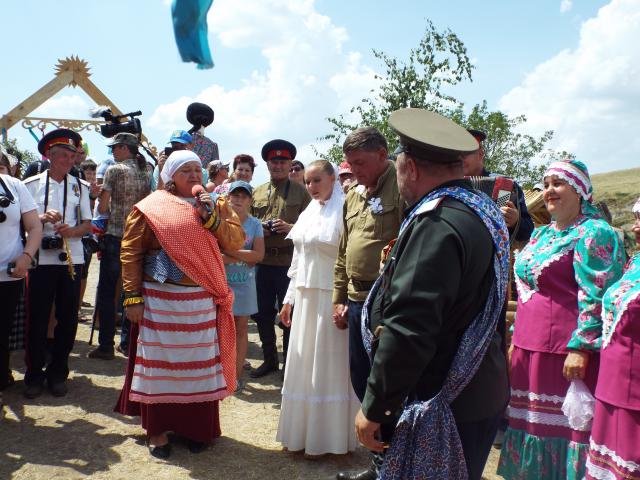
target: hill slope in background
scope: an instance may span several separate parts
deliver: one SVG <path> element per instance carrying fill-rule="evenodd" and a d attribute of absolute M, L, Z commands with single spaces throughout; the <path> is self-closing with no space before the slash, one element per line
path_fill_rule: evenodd
<path fill-rule="evenodd" d="M 633 205 L 640 195 L 640 168 L 621 170 L 592 175 L 592 181 L 595 201 L 602 201 L 606 202 L 612 215 L 612 222 L 614 226 L 624 228 L 624 230 L 629 231 L 634 219 L 631 209 Z"/>

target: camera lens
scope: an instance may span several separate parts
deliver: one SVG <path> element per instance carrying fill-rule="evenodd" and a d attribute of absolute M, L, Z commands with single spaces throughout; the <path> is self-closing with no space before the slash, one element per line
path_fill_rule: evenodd
<path fill-rule="evenodd" d="M 66 252 L 63 252 L 59 253 L 58 257 L 60 261 L 67 261 L 68 257 L 68 256 Z"/>
<path fill-rule="evenodd" d="M 5 195 L 0 195 L 0 207 L 3 208 L 8 208 L 11 203 L 11 202 L 8 197 L 4 196 Z"/>
<path fill-rule="evenodd" d="M 4 212 L 0 212 L 0 223 L 3 223 L 6 219 L 7 218 L 5 213 Z"/>

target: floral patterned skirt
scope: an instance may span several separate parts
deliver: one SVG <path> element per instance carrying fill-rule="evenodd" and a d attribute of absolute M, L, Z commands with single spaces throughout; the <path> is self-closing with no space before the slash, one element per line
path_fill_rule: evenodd
<path fill-rule="evenodd" d="M 529 351 L 515 347 L 512 356 L 511 381 L 511 398 L 508 411 L 509 423 L 502 448 L 498 471 L 505 479 L 583 479 L 585 472 L 585 466 L 588 449 L 589 431 L 571 430 L 561 408 L 570 383 L 561 375 L 566 355 Z M 592 355 L 587 370 L 585 383 L 593 393 L 595 388 L 599 361 L 598 356 Z"/>

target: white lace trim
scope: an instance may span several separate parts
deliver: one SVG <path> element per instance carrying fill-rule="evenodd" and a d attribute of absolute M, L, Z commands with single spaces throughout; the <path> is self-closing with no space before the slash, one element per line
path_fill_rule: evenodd
<path fill-rule="evenodd" d="M 562 414 L 555 414 L 531 411 L 526 409 L 522 409 L 509 407 L 508 412 L 509 417 L 524 420 L 530 423 L 554 426 L 560 426 L 570 428 L 567 417 Z M 590 431 L 590 426 L 589 428 L 579 429 L 574 429 L 580 431 Z"/>
<path fill-rule="evenodd" d="M 594 478 L 598 480 L 617 480 L 616 475 L 612 472 L 592 463 L 590 457 L 587 457 L 586 464 L 586 470 L 589 475 Z"/>
<path fill-rule="evenodd" d="M 538 280 L 542 273 L 547 268 L 553 263 L 561 259 L 565 255 L 575 248 L 579 238 L 575 238 L 567 245 L 555 254 L 550 256 L 533 268 L 531 269 L 533 274 L 533 287 L 530 287 L 517 276 L 519 275 L 515 275 L 516 281 L 516 285 L 520 301 L 525 304 L 535 293 L 539 291 Z M 555 227 L 549 226 L 550 229 Z"/>
<path fill-rule="evenodd" d="M 605 446 L 597 444 L 590 438 L 590 448 L 595 451 L 601 454 L 609 457 L 619 466 L 630 472 L 640 471 L 640 465 L 632 461 L 626 461 L 621 457 L 617 455 L 615 451 L 611 450 Z"/>
<path fill-rule="evenodd" d="M 549 170 L 544 175 L 554 175 L 561 178 L 571 185 L 574 189 L 580 196 L 580 197 L 586 201 L 590 200 L 589 192 L 584 189 L 590 187 L 590 181 L 588 180 L 574 169 L 572 169 L 572 173 L 580 178 L 580 180 L 585 184 L 582 186 L 578 185 L 574 178 L 573 178 L 565 172 L 563 167 L 557 168 L 553 168 L 553 163 Z"/>
<path fill-rule="evenodd" d="M 555 395 L 539 394 L 522 390 L 511 389 L 511 395 L 517 397 L 526 397 L 532 401 L 540 401 L 556 403 L 562 404 L 564 401 L 564 397 Z"/>
<path fill-rule="evenodd" d="M 640 290 L 631 295 L 625 300 L 617 311 L 613 322 L 607 322 L 607 315 L 608 311 L 604 310 L 602 313 L 603 324 L 602 339 L 602 349 L 608 346 L 611 340 L 613 334 L 616 328 L 619 323 L 622 316 L 625 312 L 630 302 L 634 301 L 640 294 Z"/>
<path fill-rule="evenodd" d="M 301 393 L 290 393 L 283 390 L 281 395 L 288 400 L 297 401 L 302 401 L 313 404 L 316 404 L 332 402 L 346 402 L 350 401 L 356 397 L 348 394 L 334 395 L 308 395 Z"/>

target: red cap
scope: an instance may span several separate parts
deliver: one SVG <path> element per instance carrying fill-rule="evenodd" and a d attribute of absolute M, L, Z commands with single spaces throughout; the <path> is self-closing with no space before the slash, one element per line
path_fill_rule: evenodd
<path fill-rule="evenodd" d="M 276 158 L 288 159 L 290 160 L 293 158 L 290 151 L 285 149 L 283 150 L 271 150 L 267 152 L 267 161 Z"/>

